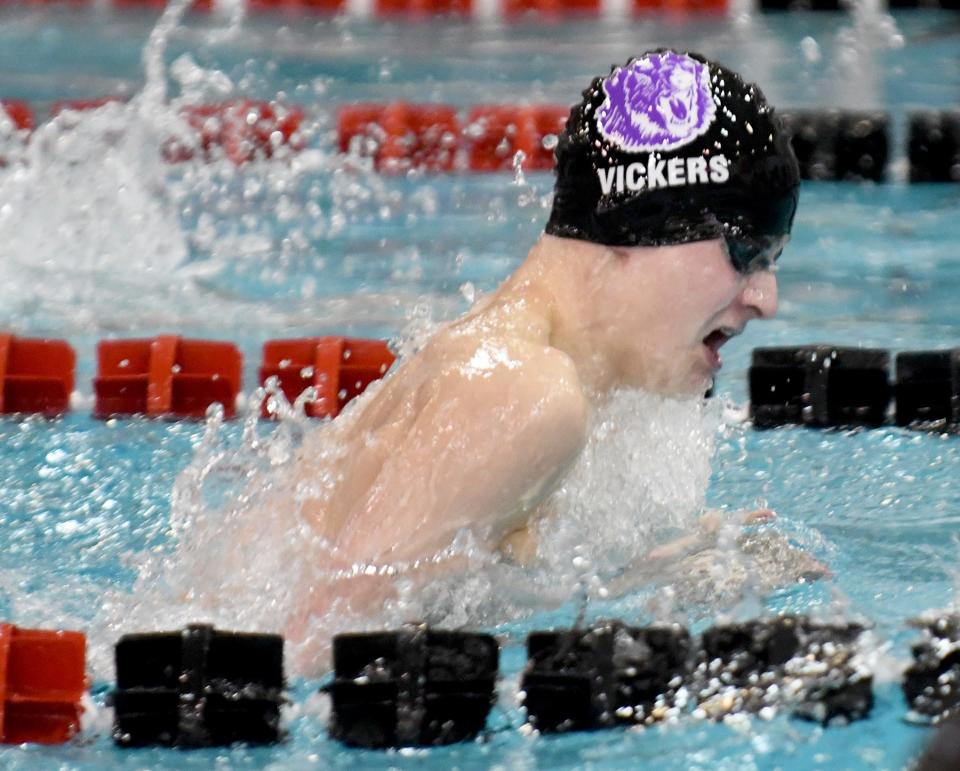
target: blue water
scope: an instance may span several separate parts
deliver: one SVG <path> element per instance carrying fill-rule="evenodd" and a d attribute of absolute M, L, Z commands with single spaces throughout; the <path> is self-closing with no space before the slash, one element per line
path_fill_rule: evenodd
<path fill-rule="evenodd" d="M 326 168 L 279 172 L 259 167 L 215 172 L 179 168 L 164 173 L 184 257 L 157 281 L 136 279 L 145 269 L 137 254 L 121 254 L 129 227 L 93 195 L 87 212 L 52 207 L 50 229 L 62 218 L 78 217 L 82 235 L 44 242 L 35 255 L 23 242 L 7 246 L 27 271 L 62 265 L 62 284 L 7 275 L 18 294 L 0 305 L 0 328 L 68 338 L 78 349 L 78 391 L 89 398 L 96 339 L 168 331 L 235 340 L 245 353 L 246 390 L 253 386 L 261 342 L 274 337 L 314 334 L 396 335 L 415 317 L 447 318 L 468 306 L 459 289 L 466 282 L 489 291 L 517 265 L 542 227 L 550 175 L 531 174 L 518 184 L 508 175 L 399 179 L 345 178 Z M 907 110 L 954 105 L 960 88 L 960 28 L 952 15 L 924 12 L 886 19 L 804 15 L 720 21 L 497 25 L 450 22 L 407 25 L 292 17 L 256 17 L 229 34 L 217 18 L 192 17 L 173 35 L 166 61 L 188 54 L 205 71 L 219 70 L 244 95 L 303 103 L 315 122 L 309 147 L 322 154 L 332 146 L 332 108 L 349 100 L 572 102 L 590 77 L 652 45 L 684 45 L 714 56 L 761 82 L 772 101 L 785 106 L 883 107 L 893 114 L 895 148 L 902 148 Z M 805 611 L 840 602 L 848 616 L 869 620 L 902 660 L 911 636 L 902 623 L 918 611 L 952 602 L 958 549 L 958 438 L 894 429 L 818 432 L 789 428 L 759 433 L 733 428 L 720 444 L 709 495 L 711 503 L 735 509 L 765 504 L 834 571 L 833 580 L 778 592 L 763 601 L 769 609 Z M 130 586 L 137 572 L 130 555 L 167 546 L 171 486 L 201 439 L 204 427 L 191 423 L 91 420 L 88 403 L 60 420 L 0 421 L 0 533 L 0 617 L 39 626 L 93 618 L 102 589 Z M 318 681 L 293 682 L 287 741 L 277 747 L 184 752 L 114 749 L 107 732 L 109 712 L 99 709 L 92 728 L 66 747 L 0 748 L 0 763 L 9 768 L 333 767 L 524 768 L 537 767 L 723 769 L 895 769 L 916 752 L 927 732 L 903 723 L 905 708 L 895 682 L 877 685 L 878 704 L 869 720 L 825 730 L 783 718 L 751 723 L 748 733 L 694 721 L 640 732 L 612 731 L 530 740 L 519 733 L 522 716 L 507 697 L 491 716 L 490 733 L 477 743 L 422 751 L 371 753 L 344 749 L 326 739 L 324 699 L 314 696 Z M 952 187 L 910 187 L 896 181 L 884 185 L 806 184 L 792 242 L 781 263 L 781 313 L 728 345 L 719 393 L 743 402 L 749 350 L 758 345 L 821 341 L 905 350 L 958 344 L 960 265 L 956 253 L 960 191 Z M 0 97 L 27 98 L 41 111 L 55 99 L 135 94 L 144 83 L 140 56 L 155 15 L 3 7 L 0 11 Z M 522 634 L 539 624 L 572 622 L 573 605 L 556 613 L 503 627 L 505 692 L 523 665 Z M 74 270 L 96 224 L 115 222 L 117 236 L 96 235 L 124 259 Z M 95 192 L 114 184 L 105 166 L 103 177 L 70 182 Z M 167 235 L 168 224 L 148 222 L 137 229 Z M 902 151 L 894 150 L 892 177 L 902 172 Z M 52 194 L 62 181 L 52 176 L 39 190 Z M 100 706 L 108 683 L 93 684 Z"/>

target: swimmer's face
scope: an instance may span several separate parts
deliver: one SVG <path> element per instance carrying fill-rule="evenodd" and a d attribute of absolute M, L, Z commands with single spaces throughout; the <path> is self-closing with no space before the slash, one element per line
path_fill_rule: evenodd
<path fill-rule="evenodd" d="M 737 272 L 732 263 L 722 239 L 662 247 L 612 247 L 597 276 L 600 288 L 594 299 L 601 329 L 605 324 L 604 343 L 619 383 L 674 396 L 702 394 L 709 386 L 722 365 L 720 348 L 754 319 L 771 317 L 777 309 L 777 280 L 769 266 L 760 266 L 749 272 Z"/>

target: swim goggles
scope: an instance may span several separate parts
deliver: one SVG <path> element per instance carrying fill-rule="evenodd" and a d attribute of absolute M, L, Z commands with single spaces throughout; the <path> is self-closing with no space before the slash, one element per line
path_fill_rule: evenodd
<path fill-rule="evenodd" d="M 749 236 L 741 233 L 737 234 L 724 233 L 723 237 L 728 255 L 735 269 L 739 272 L 745 274 L 773 268 L 789 239 L 789 235 L 769 236 Z"/>

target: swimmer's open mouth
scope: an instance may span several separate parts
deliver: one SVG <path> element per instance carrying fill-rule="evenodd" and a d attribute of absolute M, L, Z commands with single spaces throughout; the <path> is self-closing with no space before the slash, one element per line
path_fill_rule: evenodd
<path fill-rule="evenodd" d="M 702 340 L 703 344 L 708 350 L 711 356 L 712 362 L 715 367 L 721 366 L 719 350 L 725 343 L 733 337 L 739 334 L 741 330 L 725 327 L 721 327 L 712 331 Z"/>

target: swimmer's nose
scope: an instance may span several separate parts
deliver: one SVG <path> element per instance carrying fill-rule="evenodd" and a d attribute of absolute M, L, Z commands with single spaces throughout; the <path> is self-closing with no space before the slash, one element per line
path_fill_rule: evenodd
<path fill-rule="evenodd" d="M 775 315 L 777 309 L 778 291 L 776 275 L 770 270 L 759 270 L 748 274 L 741 298 L 743 304 L 755 310 L 760 318 L 769 318 Z"/>

